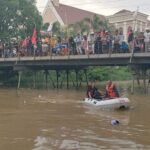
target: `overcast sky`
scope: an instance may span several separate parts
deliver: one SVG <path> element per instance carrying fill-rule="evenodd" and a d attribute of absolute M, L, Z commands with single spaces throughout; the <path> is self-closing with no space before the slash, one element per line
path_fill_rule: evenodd
<path fill-rule="evenodd" d="M 122 9 L 127 9 L 132 11 L 136 11 L 138 6 L 139 10 L 138 8 L 139 11 L 148 15 L 150 15 L 150 0 L 60 0 L 60 3 L 69 5 L 75 7 L 90 11 L 100 14 L 105 15 L 111 15 Z M 40 11 L 42 12 L 47 1 L 48 0 L 37 0 L 37 5 Z"/>

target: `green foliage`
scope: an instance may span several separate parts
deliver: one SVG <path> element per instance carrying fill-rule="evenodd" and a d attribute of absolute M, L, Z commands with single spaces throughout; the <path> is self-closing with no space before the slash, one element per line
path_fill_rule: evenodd
<path fill-rule="evenodd" d="M 47 31 L 48 28 L 50 24 L 49 23 L 45 23 L 42 27 L 42 30 Z"/>
<path fill-rule="evenodd" d="M 52 31 L 53 35 L 55 35 L 60 36 L 61 34 L 61 26 L 59 22 L 57 21 L 53 24 Z"/>
<path fill-rule="evenodd" d="M 90 24 L 89 25 L 89 26 L 93 31 L 97 32 L 101 29 L 99 28 L 106 28 L 107 24 L 103 23 L 106 21 L 103 21 L 99 18 L 100 17 L 95 14 L 92 18 L 85 18 L 84 21 Z"/>
<path fill-rule="evenodd" d="M 33 29 L 36 25 L 37 30 L 39 31 L 41 27 L 42 22 L 42 18 L 37 9 L 35 5 L 35 1 L 33 0 L 0 0 L 0 39 L 7 40 L 7 38 L 16 38 L 20 37 L 24 38 L 25 36 L 30 35 L 33 31 Z"/>
<path fill-rule="evenodd" d="M 97 32 L 101 29 L 103 28 L 111 31 L 114 28 L 110 26 L 107 20 L 102 20 L 98 17 L 100 16 L 95 15 L 91 18 L 85 18 L 82 20 L 74 24 L 71 24 L 67 26 L 63 27 L 61 26 L 59 22 L 55 22 L 53 25 L 52 29 L 53 35 L 55 35 L 65 37 L 70 36 L 74 36 L 78 33 L 85 34 L 89 34 L 91 29 L 95 32 Z M 42 26 L 45 27 L 45 26 L 46 25 Z"/>
<path fill-rule="evenodd" d="M 92 67 L 91 69 L 91 66 L 88 72 L 89 81 L 90 80 L 96 80 L 100 81 L 111 80 L 117 80 L 115 81 L 119 80 L 119 81 L 123 80 L 127 80 L 131 79 L 131 73 L 129 72 L 127 67 L 94 67 L 94 68 Z"/>
<path fill-rule="evenodd" d="M 127 67 L 89 67 L 88 71 L 87 69 L 88 78 L 89 82 L 90 80 L 105 81 L 110 80 L 117 81 L 130 80 L 132 76 Z M 17 87 L 18 79 L 18 73 L 16 72 L 2 72 L 1 70 L 0 75 L 0 83 L 3 83 L 3 85 L 12 86 L 13 86 Z M 21 87 L 33 87 L 33 79 L 34 75 L 33 71 L 26 71 L 22 73 L 21 80 Z M 37 71 L 36 74 L 36 87 L 37 87 L 41 88 L 45 86 L 45 75 L 43 71 Z M 56 76 L 56 72 L 54 71 L 50 71 L 50 73 L 48 76 L 48 82 L 52 87 L 52 81 L 56 83 L 57 78 Z M 65 71 L 61 71 L 59 75 L 59 84 L 63 83 L 61 82 L 66 82 L 66 73 Z M 78 75 L 78 81 L 81 82 L 86 82 L 84 71 L 80 71 Z M 76 82 L 76 76 L 75 71 L 70 71 L 70 73 L 69 78 L 70 82 Z"/>

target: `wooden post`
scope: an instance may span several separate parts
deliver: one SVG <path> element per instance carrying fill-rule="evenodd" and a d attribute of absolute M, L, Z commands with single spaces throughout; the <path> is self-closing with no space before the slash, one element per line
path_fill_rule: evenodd
<path fill-rule="evenodd" d="M 49 74 L 49 78 L 51 81 L 54 89 L 56 87 L 54 82 L 50 75 L 50 72 Z"/>
<path fill-rule="evenodd" d="M 134 74 L 131 76 L 133 77 L 132 82 L 131 93 L 134 94 Z"/>
<path fill-rule="evenodd" d="M 149 78 L 147 88 L 147 93 L 149 93 L 149 89 L 150 81 L 150 76 Z"/>
<path fill-rule="evenodd" d="M 62 70 L 61 75 L 62 75 L 60 84 L 60 88 L 62 88 L 64 79 L 65 79 L 65 74 Z"/>
<path fill-rule="evenodd" d="M 145 95 L 147 91 L 146 84 L 146 70 L 142 70 L 143 78 L 144 90 Z"/>
<path fill-rule="evenodd" d="M 69 75 L 70 73 L 70 78 L 72 81 L 73 87 L 75 87 L 75 84 L 72 76 L 70 72 Z"/>
<path fill-rule="evenodd" d="M 33 45 L 33 53 L 34 57 L 33 55 L 34 59 L 34 61 L 36 57 L 35 54 L 35 45 Z"/>
<path fill-rule="evenodd" d="M 45 70 L 45 84 L 46 90 L 48 87 L 48 83 L 47 85 L 48 81 L 48 70 Z"/>
<path fill-rule="evenodd" d="M 33 87 L 35 90 L 36 86 L 36 71 L 34 69 L 33 76 Z"/>
<path fill-rule="evenodd" d="M 18 74 L 19 75 L 18 80 L 18 84 L 17 88 L 19 89 L 20 88 L 20 84 L 21 80 L 22 71 L 19 71 Z"/>

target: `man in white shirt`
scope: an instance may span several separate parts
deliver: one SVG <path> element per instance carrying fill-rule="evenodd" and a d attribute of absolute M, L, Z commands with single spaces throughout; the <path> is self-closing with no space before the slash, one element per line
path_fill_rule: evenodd
<path fill-rule="evenodd" d="M 77 53 L 80 54 L 82 54 L 81 44 L 82 42 L 82 36 L 81 38 L 80 34 L 77 34 L 76 38 L 74 40 L 76 44 Z"/>
<path fill-rule="evenodd" d="M 144 34 L 144 38 L 145 48 L 145 52 L 148 52 L 150 47 L 150 29 L 147 28 L 145 33 Z"/>

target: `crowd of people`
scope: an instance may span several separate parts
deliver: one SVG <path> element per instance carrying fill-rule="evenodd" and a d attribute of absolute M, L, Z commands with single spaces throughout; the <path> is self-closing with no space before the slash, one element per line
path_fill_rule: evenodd
<path fill-rule="evenodd" d="M 150 51 L 150 30 L 148 29 L 144 32 L 139 33 L 135 36 L 132 30 L 131 28 L 128 33 L 127 40 L 127 42 L 125 38 L 122 31 L 117 29 L 113 35 L 110 31 L 102 30 L 96 33 L 91 33 L 88 35 L 82 35 L 78 33 L 75 37 L 71 37 L 63 39 L 60 38 L 62 37 L 54 37 L 54 36 L 46 38 L 46 42 L 51 50 L 53 54 L 60 55 L 64 55 L 68 54 L 79 55 L 97 54 L 110 53 L 132 53 L 132 51 L 137 52 L 146 52 Z"/>
<path fill-rule="evenodd" d="M 19 54 L 19 56 L 36 56 L 57 55 L 83 55 L 93 54 L 114 53 L 124 53 L 141 52 L 146 52 L 150 51 L 150 30 L 146 28 L 145 32 L 141 32 L 135 35 L 132 30 L 133 29 L 129 29 L 126 41 L 122 31 L 117 29 L 113 35 L 110 31 L 102 30 L 100 31 L 95 33 L 91 33 L 88 35 L 82 35 L 78 33 L 75 37 L 71 36 L 67 38 L 63 38 L 59 36 L 57 38 L 55 35 L 51 36 L 40 37 L 36 39 L 36 44 L 33 44 L 30 36 L 26 37 L 24 40 L 16 42 L 17 41 L 7 44 L 9 43 L 2 42 L 0 39 L 0 57 L 13 57 Z"/>

